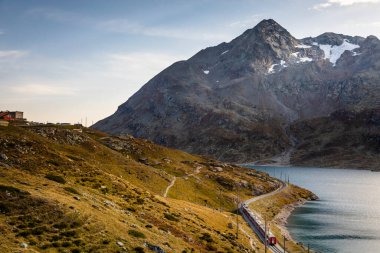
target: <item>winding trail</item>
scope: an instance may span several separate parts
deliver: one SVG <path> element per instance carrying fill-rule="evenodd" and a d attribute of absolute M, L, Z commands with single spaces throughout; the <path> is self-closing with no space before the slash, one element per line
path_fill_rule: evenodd
<path fill-rule="evenodd" d="M 175 177 L 173 177 L 173 179 L 170 183 L 166 189 L 164 195 L 162 196 L 166 198 L 169 191 L 171 187 L 173 187 L 177 178 Z"/>
<path fill-rule="evenodd" d="M 242 204 L 246 204 L 247 206 L 252 203 L 262 199 L 265 198 L 272 196 L 278 193 L 283 191 L 283 190 L 287 188 L 287 185 L 283 182 L 281 180 L 281 186 L 275 190 L 271 192 L 261 195 L 258 196 L 247 200 Z"/>
<path fill-rule="evenodd" d="M 173 179 L 167 187 L 164 193 L 163 197 L 165 197 L 166 198 L 168 193 L 170 189 L 171 188 L 173 187 L 176 181 L 177 177 L 174 176 Z M 194 172 L 185 176 L 182 177 L 184 177 L 193 176 L 200 173 L 200 171 L 202 167 L 200 166 L 198 166 L 194 171 Z"/>

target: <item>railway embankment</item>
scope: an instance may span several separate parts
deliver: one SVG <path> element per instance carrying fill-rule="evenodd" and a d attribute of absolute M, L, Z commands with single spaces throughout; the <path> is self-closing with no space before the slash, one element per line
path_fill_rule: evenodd
<path fill-rule="evenodd" d="M 286 250 L 293 253 L 304 252 L 305 249 L 300 242 L 297 242 L 291 237 L 289 232 L 286 228 L 287 220 L 293 210 L 307 201 L 317 200 L 318 198 L 315 194 L 305 189 L 293 185 L 289 185 L 275 194 L 274 194 L 251 203 L 249 208 L 259 214 L 262 218 L 267 220 L 271 231 L 278 239 L 279 244 L 283 247 L 283 241 L 284 235 L 286 240 Z"/>

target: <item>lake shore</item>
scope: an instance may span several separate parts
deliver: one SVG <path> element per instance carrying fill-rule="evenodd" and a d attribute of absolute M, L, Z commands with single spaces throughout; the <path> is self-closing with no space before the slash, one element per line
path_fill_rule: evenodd
<path fill-rule="evenodd" d="M 288 219 L 296 208 L 301 206 L 305 204 L 308 200 L 304 199 L 301 199 L 291 204 L 284 206 L 281 210 L 275 217 L 273 220 L 276 226 L 280 229 L 281 233 L 281 234 L 285 236 L 286 240 L 291 241 L 295 243 L 297 243 L 292 237 L 286 226 L 288 222 Z"/>

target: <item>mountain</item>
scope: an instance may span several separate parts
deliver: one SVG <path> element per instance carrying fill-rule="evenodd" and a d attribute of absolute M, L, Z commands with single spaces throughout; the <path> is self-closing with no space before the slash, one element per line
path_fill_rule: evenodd
<path fill-rule="evenodd" d="M 289 126 L 296 121 L 328 116 L 338 110 L 359 111 L 380 106 L 380 42 L 374 35 L 364 38 L 331 33 L 326 33 L 314 38 L 297 39 L 272 19 L 261 22 L 230 42 L 207 48 L 199 52 L 188 60 L 175 63 L 154 77 L 126 102 L 120 106 L 114 114 L 96 123 L 93 127 L 112 134 L 130 134 L 137 137 L 143 137 L 169 147 L 174 147 L 193 153 L 208 155 L 224 161 L 243 162 L 266 158 L 285 151 L 295 143 Z"/>

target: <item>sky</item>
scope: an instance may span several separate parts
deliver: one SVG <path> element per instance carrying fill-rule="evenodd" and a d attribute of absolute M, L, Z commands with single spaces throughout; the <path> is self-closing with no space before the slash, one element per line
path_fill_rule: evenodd
<path fill-rule="evenodd" d="M 193 0 L 24 0 L 0 0 L 0 110 L 21 110 L 29 121 L 83 123 L 89 125 L 114 113 L 119 105 L 123 103 L 148 81 L 161 71 L 176 61 L 185 60 L 204 48 L 230 41 L 248 29 L 253 27 L 263 19 L 273 18 L 297 38 L 316 36 L 325 32 L 331 32 L 363 36 L 374 35 L 380 38 L 380 0 Z"/>

